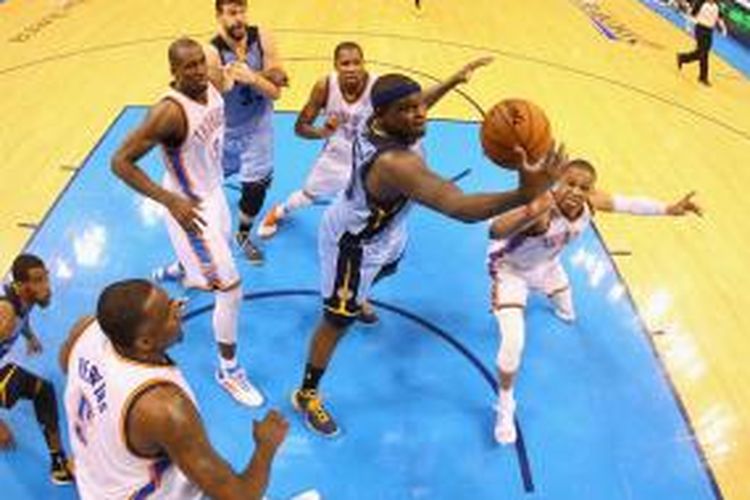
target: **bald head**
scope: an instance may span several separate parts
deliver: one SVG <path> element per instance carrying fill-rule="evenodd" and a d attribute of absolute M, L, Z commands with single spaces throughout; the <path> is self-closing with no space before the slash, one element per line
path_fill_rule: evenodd
<path fill-rule="evenodd" d="M 145 321 L 147 314 L 147 305 L 157 290 L 149 281 L 141 279 L 132 279 L 116 282 L 106 287 L 99 297 L 96 316 L 101 329 L 114 345 L 127 349 L 132 347 L 139 327 Z"/>
<path fill-rule="evenodd" d="M 172 68 L 178 67 L 196 50 L 202 51 L 201 45 L 196 41 L 187 37 L 182 37 L 172 42 L 169 47 L 168 52 L 169 63 Z"/>

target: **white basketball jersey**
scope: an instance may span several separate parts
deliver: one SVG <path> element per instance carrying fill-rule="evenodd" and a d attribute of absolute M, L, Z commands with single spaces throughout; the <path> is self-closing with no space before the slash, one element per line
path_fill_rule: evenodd
<path fill-rule="evenodd" d="M 569 220 L 555 209 L 551 213 L 548 228 L 543 234 L 533 235 L 520 233 L 505 239 L 490 241 L 488 252 L 489 265 L 502 262 L 520 270 L 532 269 L 540 264 L 556 259 L 568 243 L 579 236 L 591 221 L 591 215 L 588 205 L 584 204 L 583 213 L 576 220 Z"/>
<path fill-rule="evenodd" d="M 370 94 L 372 86 L 378 76 L 368 73 L 368 79 L 365 89 L 357 101 L 349 103 L 342 94 L 337 73 L 333 71 L 328 78 L 328 94 L 324 112 L 327 117 L 336 116 L 339 121 L 339 125 L 333 135 L 328 138 L 325 149 L 339 149 L 344 148 L 350 155 L 353 140 L 358 130 L 372 113 Z"/>
<path fill-rule="evenodd" d="M 131 499 L 173 499 L 186 500 L 202 498 L 202 494 L 167 457 L 143 458 L 131 452 L 125 440 L 125 426 L 130 404 L 137 395 L 150 386 L 168 382 L 179 387 L 195 402 L 192 392 L 177 366 L 150 365 L 130 360 L 119 355 L 96 321 L 93 321 L 77 340 L 70 354 L 64 400 L 76 469 L 76 484 L 80 495 L 84 500 Z"/>
<path fill-rule="evenodd" d="M 208 102 L 203 104 L 174 89 L 170 89 L 163 97 L 178 102 L 187 120 L 187 134 L 181 146 L 177 148 L 162 148 L 167 169 L 164 181 L 165 188 L 188 197 L 202 197 L 221 186 L 223 179 L 223 173 L 221 161 L 223 149 L 225 117 L 223 97 L 210 83 L 207 92 Z"/>

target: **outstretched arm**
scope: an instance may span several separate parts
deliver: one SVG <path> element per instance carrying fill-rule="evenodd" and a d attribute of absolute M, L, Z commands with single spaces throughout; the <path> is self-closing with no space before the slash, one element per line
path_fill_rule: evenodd
<path fill-rule="evenodd" d="M 460 84 L 467 83 L 470 79 L 474 71 L 479 68 L 489 64 L 495 59 L 492 57 L 482 57 L 470 62 L 449 78 L 422 92 L 422 98 L 425 105 L 429 108 L 434 105 L 451 90 Z"/>
<path fill-rule="evenodd" d="M 672 204 L 644 197 L 628 197 L 617 194 L 613 195 L 606 192 L 597 190 L 589 196 L 589 201 L 594 208 L 599 211 L 625 213 L 636 215 L 650 216 L 659 215 L 682 216 L 693 213 L 701 217 L 703 213 L 702 209 L 693 199 L 696 193 L 691 192 Z"/>
<path fill-rule="evenodd" d="M 411 152 L 398 151 L 383 154 L 377 161 L 380 178 L 390 190 L 394 190 L 428 207 L 452 218 L 466 222 L 475 222 L 487 219 L 518 206 L 528 200 L 522 190 L 494 193 L 465 194 L 453 183 L 439 176 L 427 168 L 421 157 Z"/>
<path fill-rule="evenodd" d="M 138 449 L 146 442 L 157 451 L 163 451 L 191 482 L 198 486 L 207 497 L 223 500 L 238 499 L 261 499 L 268 484 L 272 461 L 279 446 L 283 441 L 288 430 L 288 424 L 276 410 L 271 410 L 261 422 L 255 421 L 253 431 L 256 447 L 249 464 L 240 474 L 235 473 L 226 461 L 220 457 L 210 444 L 197 410 L 192 402 L 179 387 L 171 384 L 164 384 L 151 389 L 135 401 L 127 423 L 127 433 L 130 444 Z"/>

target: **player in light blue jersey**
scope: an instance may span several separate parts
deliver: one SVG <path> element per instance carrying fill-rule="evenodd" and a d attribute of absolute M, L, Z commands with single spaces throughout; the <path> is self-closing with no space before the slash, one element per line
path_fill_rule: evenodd
<path fill-rule="evenodd" d="M 465 194 L 455 185 L 432 172 L 424 161 L 419 143 L 426 130 L 426 111 L 451 89 L 469 79 L 474 70 L 489 63 L 492 59 L 482 58 L 468 64 L 449 79 L 424 92 L 416 82 L 404 75 L 392 74 L 382 76 L 373 85 L 371 96 L 374 112 L 354 141 L 352 172 L 348 189 L 325 212 L 319 233 L 319 248 L 321 272 L 322 317 L 313 335 L 301 386 L 292 395 L 293 405 L 304 414 L 306 426 L 325 436 L 332 436 L 338 433 L 338 425 L 323 404 L 317 387 L 339 341 L 353 321 L 359 318 L 371 286 L 379 279 L 395 272 L 404 250 L 407 236 L 405 223 L 408 210 L 414 201 L 462 222 L 475 222 L 487 219 L 527 202 L 530 194 L 525 190 L 500 193 Z M 541 167 L 552 170 L 565 159 L 559 150 L 550 152 Z"/>
<path fill-rule="evenodd" d="M 218 33 L 206 48 L 207 60 L 213 81 L 224 90 L 225 108 L 225 133 L 223 159 L 225 175 L 238 174 L 242 191 L 239 203 L 237 241 L 251 263 L 258 264 L 263 263 L 263 254 L 251 240 L 250 235 L 253 223 L 261 209 L 273 175 L 273 101 L 280 97 L 282 87 L 287 86 L 287 77 L 282 68 L 275 44 L 268 30 L 247 24 L 246 12 L 247 8 L 246 0 L 215 0 L 216 16 L 219 27 Z"/>

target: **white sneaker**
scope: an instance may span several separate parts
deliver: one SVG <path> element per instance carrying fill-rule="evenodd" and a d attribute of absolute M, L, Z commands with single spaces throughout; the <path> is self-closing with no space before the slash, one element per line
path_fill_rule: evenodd
<path fill-rule="evenodd" d="M 151 274 L 152 281 L 157 283 L 172 282 L 179 282 L 181 285 L 186 275 L 184 268 L 177 261 L 166 266 L 159 267 L 153 270 Z"/>
<path fill-rule="evenodd" d="M 264 398 L 260 391 L 253 386 L 248 379 L 245 372 L 241 367 L 239 367 L 229 370 L 218 369 L 216 373 L 216 380 L 234 399 L 240 403 L 250 407 L 258 407 L 262 406 L 264 402 Z"/>
<path fill-rule="evenodd" d="M 278 231 L 278 225 L 284 216 L 282 205 L 274 205 L 268 212 L 262 220 L 261 224 L 258 227 L 257 232 L 258 236 L 265 239 L 270 238 Z"/>
<path fill-rule="evenodd" d="M 558 308 L 554 308 L 554 314 L 561 320 L 566 323 L 571 324 L 575 322 L 576 318 L 575 313 L 571 311 L 566 311 L 562 309 Z"/>
<path fill-rule="evenodd" d="M 496 422 L 494 430 L 494 436 L 496 441 L 500 444 L 514 444 L 517 438 L 517 433 L 514 420 L 514 416 L 516 405 L 515 400 L 511 399 L 504 404 L 503 404 L 498 401 Z"/>

